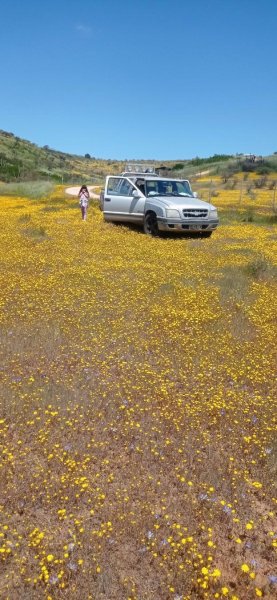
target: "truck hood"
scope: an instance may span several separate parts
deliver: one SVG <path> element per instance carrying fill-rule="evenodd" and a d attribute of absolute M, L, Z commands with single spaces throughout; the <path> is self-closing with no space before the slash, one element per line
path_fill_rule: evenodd
<path fill-rule="evenodd" d="M 157 201 L 167 208 L 173 208 L 180 209 L 182 208 L 201 209 L 211 210 L 216 208 L 213 205 L 207 202 L 203 201 L 198 198 L 182 196 L 152 196 L 147 198 L 147 202 L 155 203 Z"/>

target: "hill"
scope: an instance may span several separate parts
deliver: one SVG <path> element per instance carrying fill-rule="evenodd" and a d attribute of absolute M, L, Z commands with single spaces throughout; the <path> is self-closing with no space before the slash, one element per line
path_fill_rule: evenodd
<path fill-rule="evenodd" d="M 73 155 L 53 149 L 47 146 L 41 147 L 12 133 L 0 130 L 0 180 L 4 182 L 44 180 L 59 183 L 72 183 L 89 182 L 101 183 L 105 175 L 109 173 L 119 174 L 123 169 L 126 161 L 108 160 L 91 157 L 88 153 L 84 156 Z M 157 167 L 160 167 L 165 175 L 170 173 L 176 177 L 192 177 L 200 174 L 219 175 L 227 178 L 240 171 L 254 171 L 260 174 L 266 174 L 272 171 L 277 171 L 277 154 L 267 158 L 239 155 L 224 155 L 216 154 L 207 158 L 201 158 L 197 157 L 190 160 L 170 161 L 142 160 L 138 162 L 150 162 Z"/>
<path fill-rule="evenodd" d="M 123 162 L 118 161 L 104 160 L 92 158 L 88 155 L 84 156 L 73 155 L 51 149 L 48 146 L 40 147 L 31 142 L 14 135 L 14 134 L 0 130 L 0 180 L 7 182 L 15 181 L 46 180 L 53 181 L 59 183 L 78 183 L 81 181 L 100 181 L 107 171 L 118 173 L 123 167 Z"/>

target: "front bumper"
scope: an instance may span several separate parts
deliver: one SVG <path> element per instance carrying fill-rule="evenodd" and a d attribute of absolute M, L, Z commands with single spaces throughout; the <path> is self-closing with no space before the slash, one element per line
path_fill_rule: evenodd
<path fill-rule="evenodd" d="M 183 232 L 196 232 L 212 231 L 216 229 L 220 221 L 217 219 L 206 221 L 193 220 L 189 219 L 184 220 L 160 218 L 158 216 L 158 227 L 160 231 Z"/>

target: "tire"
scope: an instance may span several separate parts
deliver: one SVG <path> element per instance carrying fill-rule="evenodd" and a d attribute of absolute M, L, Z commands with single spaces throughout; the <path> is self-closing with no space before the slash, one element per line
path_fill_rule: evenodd
<path fill-rule="evenodd" d="M 203 232 L 202 233 L 202 237 L 207 238 L 211 237 L 212 233 L 212 231 L 205 231 Z"/>
<path fill-rule="evenodd" d="M 154 212 L 150 212 L 145 215 L 144 220 L 143 228 L 146 235 L 154 236 L 158 236 L 159 232 L 158 227 L 156 215 Z"/>

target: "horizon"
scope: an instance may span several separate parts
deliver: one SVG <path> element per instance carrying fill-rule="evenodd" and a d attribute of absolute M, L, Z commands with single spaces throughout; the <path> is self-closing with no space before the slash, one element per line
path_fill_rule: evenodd
<path fill-rule="evenodd" d="M 215 154 L 248 154 L 271 156 L 276 150 L 276 106 L 277 86 L 275 73 L 277 5 L 270 0 L 264 6 L 257 0 L 233 1 L 222 4 L 221 0 L 211 0 L 208 7 L 203 0 L 195 4 L 178 0 L 152 0 L 151 6 L 144 0 L 135 6 L 124 0 L 116 5 L 111 1 L 61 0 L 58 4 L 51 0 L 42 8 L 33 0 L 23 4 L 18 0 L 2 0 L 3 28 L 0 45 L 5 60 L 2 65 L 2 79 L 5 83 L 5 92 L 1 97 L 0 114 L 1 128 L 40 147 L 46 146 L 57 151 L 80 156 L 88 154 L 101 160 L 127 161 L 138 160 L 175 161 L 209 157 Z M 12 44 L 9 36 L 12 29 Z"/>

